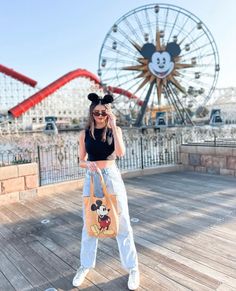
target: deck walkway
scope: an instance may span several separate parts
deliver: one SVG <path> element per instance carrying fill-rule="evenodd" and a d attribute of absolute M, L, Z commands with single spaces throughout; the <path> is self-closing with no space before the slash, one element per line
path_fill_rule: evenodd
<path fill-rule="evenodd" d="M 236 178 L 185 172 L 176 172 L 125 179 L 129 197 L 130 214 L 131 218 L 138 218 L 139 222 L 132 222 L 139 257 L 141 276 L 141 285 L 139 290 L 160 291 L 164 290 L 177 291 L 184 291 L 188 290 L 205 291 L 215 290 L 222 291 L 231 291 L 236 290 Z M 50 287 L 54 287 L 58 290 L 79 290 L 72 287 L 71 282 L 79 261 L 80 241 L 82 223 L 81 214 L 81 192 L 59 193 L 53 196 L 42 197 L 22 203 L 10 204 L 0 207 L 0 291 L 20 290 L 44 290 Z M 116 291 L 127 290 L 127 274 L 121 267 L 116 242 L 112 238 L 99 242 L 96 269 L 91 271 L 80 290 L 95 291 L 99 290 Z"/>

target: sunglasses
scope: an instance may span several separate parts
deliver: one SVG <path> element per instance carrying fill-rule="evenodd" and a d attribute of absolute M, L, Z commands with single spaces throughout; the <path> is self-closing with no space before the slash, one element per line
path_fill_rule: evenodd
<path fill-rule="evenodd" d="M 100 116 L 100 115 L 104 117 L 108 115 L 107 114 L 106 111 L 100 111 L 102 112 L 98 111 L 93 111 L 93 115 L 96 116 Z"/>

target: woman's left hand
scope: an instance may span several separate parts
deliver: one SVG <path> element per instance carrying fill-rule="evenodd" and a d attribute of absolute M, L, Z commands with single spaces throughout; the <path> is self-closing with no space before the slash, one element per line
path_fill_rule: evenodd
<path fill-rule="evenodd" d="M 113 113 L 111 108 L 107 106 L 104 107 L 106 107 L 106 111 L 108 118 L 108 122 L 111 127 L 116 127 L 116 117 Z"/>

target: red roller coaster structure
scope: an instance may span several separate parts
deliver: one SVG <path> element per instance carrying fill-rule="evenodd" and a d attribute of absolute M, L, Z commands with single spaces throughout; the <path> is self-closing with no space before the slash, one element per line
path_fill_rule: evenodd
<path fill-rule="evenodd" d="M 32 87 L 35 87 L 37 83 L 38 82 L 22 74 L 17 72 L 12 69 L 8 68 L 7 67 L 0 64 L 0 72 L 17 80 Z"/>
<path fill-rule="evenodd" d="M 50 95 L 56 91 L 61 88 L 66 84 L 75 79 L 78 78 L 82 77 L 87 78 L 94 82 L 100 86 L 100 81 L 96 75 L 84 69 L 77 69 L 66 74 L 47 86 L 27 99 L 20 103 L 15 106 L 8 111 L 11 115 L 12 117 L 17 118 L 36 105 L 42 101 Z M 130 99 L 136 99 L 139 106 L 142 106 L 143 102 L 142 101 L 138 99 L 138 97 L 127 91 L 121 88 L 108 86 L 106 89 L 110 92 L 116 94 L 123 95 Z"/>

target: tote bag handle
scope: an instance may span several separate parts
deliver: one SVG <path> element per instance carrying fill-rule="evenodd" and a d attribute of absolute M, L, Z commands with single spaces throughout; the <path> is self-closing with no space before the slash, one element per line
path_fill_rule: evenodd
<path fill-rule="evenodd" d="M 102 188 L 103 192 L 105 197 L 108 197 L 109 195 L 107 191 L 107 190 L 103 176 L 100 170 L 96 172 L 99 174 L 99 175 Z M 95 196 L 94 193 L 94 178 L 91 174 L 90 185 L 90 197 L 94 197 Z"/>

